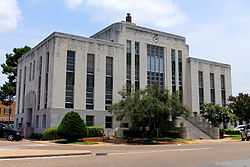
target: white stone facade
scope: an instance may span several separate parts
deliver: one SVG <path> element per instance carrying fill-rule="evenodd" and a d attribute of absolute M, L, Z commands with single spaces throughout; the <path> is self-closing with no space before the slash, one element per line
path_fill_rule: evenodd
<path fill-rule="evenodd" d="M 215 76 L 216 104 L 222 104 L 220 90 L 220 75 L 225 75 L 225 84 L 226 98 L 231 95 L 231 72 L 230 65 L 221 64 L 189 57 L 189 48 L 184 37 L 166 33 L 138 26 L 132 23 L 124 22 L 115 23 L 94 35 L 89 38 L 56 32 L 52 34 L 36 46 L 19 60 L 18 66 L 17 89 L 17 114 L 16 125 L 24 129 L 27 136 L 32 132 L 38 133 L 42 132 L 45 128 L 58 126 L 65 113 L 69 111 L 75 111 L 79 113 L 86 122 L 86 115 L 94 116 L 94 125 L 105 128 L 105 117 L 113 115 L 105 110 L 105 95 L 106 83 L 105 79 L 106 67 L 106 57 L 113 57 L 113 80 L 112 99 L 113 103 L 119 101 L 121 96 L 117 93 L 126 87 L 127 73 L 127 40 L 131 41 L 131 84 L 135 85 L 136 79 L 135 42 L 139 43 L 139 86 L 141 90 L 146 87 L 148 83 L 147 78 L 148 56 L 147 51 L 148 45 L 163 47 L 164 56 L 163 60 L 164 72 L 164 87 L 172 91 L 173 87 L 172 77 L 174 78 L 176 90 L 183 89 L 183 102 L 191 111 L 199 113 L 199 102 L 198 71 L 204 71 L 204 101 L 210 104 L 209 81 L 208 73 L 213 72 Z M 67 51 L 74 51 L 75 54 L 73 96 L 74 108 L 65 108 L 67 56 Z M 86 109 L 87 59 L 87 54 L 93 54 L 95 58 L 94 81 L 94 109 Z M 121 125 L 113 119 L 112 127 L 115 128 Z M 174 62 L 171 55 L 173 48 L 175 51 Z M 178 58 L 179 51 L 181 54 L 181 67 Z M 42 69 L 40 73 L 40 60 L 42 56 Z M 172 72 L 173 61 L 175 68 L 175 72 Z M 182 72 L 180 75 L 180 68 Z"/>

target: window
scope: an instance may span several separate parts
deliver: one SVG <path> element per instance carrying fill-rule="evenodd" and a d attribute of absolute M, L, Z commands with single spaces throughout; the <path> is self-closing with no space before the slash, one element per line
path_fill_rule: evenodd
<path fill-rule="evenodd" d="M 148 44 L 147 47 L 147 59 L 148 63 L 147 72 L 147 81 L 148 85 L 157 85 L 161 88 L 164 88 L 164 48 L 159 46 L 151 45 Z"/>
<path fill-rule="evenodd" d="M 211 104 L 215 104 L 215 86 L 214 73 L 210 73 L 210 96 Z"/>
<path fill-rule="evenodd" d="M 113 58 L 111 57 L 106 57 L 106 82 L 105 99 L 105 110 L 108 110 L 110 107 L 112 103 L 113 89 Z"/>
<path fill-rule="evenodd" d="M 74 88 L 75 72 L 75 51 L 68 50 L 67 53 L 67 57 L 66 74 L 66 87 L 65 104 L 65 108 L 74 108 Z"/>
<path fill-rule="evenodd" d="M 183 99 L 183 76 L 182 61 L 182 52 L 180 49 L 178 52 L 178 65 L 179 71 L 178 69 L 179 75 L 179 92 L 180 100 L 182 103 Z"/>
<path fill-rule="evenodd" d="M 113 128 L 113 120 L 112 116 L 106 116 L 105 119 L 105 128 Z"/>
<path fill-rule="evenodd" d="M 132 46 L 131 46 L 132 44 L 130 40 L 127 40 L 127 49 L 126 62 L 127 66 L 126 64 L 126 71 L 127 75 L 126 76 L 128 85 L 127 83 L 127 91 L 130 92 L 131 92 L 131 60 L 132 62 L 131 58 L 132 50 Z"/>
<path fill-rule="evenodd" d="M 20 106 L 21 102 L 20 104 L 21 100 L 20 98 L 21 96 L 21 92 L 22 78 L 22 69 L 20 69 L 19 72 L 18 87 L 18 101 L 17 112 L 19 115 L 20 111 Z"/>
<path fill-rule="evenodd" d="M 29 81 L 31 81 L 32 77 L 31 79 L 32 75 L 32 63 L 30 63 L 29 70 Z"/>
<path fill-rule="evenodd" d="M 175 49 L 171 49 L 171 65 L 172 69 L 171 67 L 172 71 L 172 92 L 175 93 L 176 91 L 176 50 Z"/>
<path fill-rule="evenodd" d="M 94 126 L 94 116 L 90 115 L 87 115 L 86 118 L 86 126 Z"/>
<path fill-rule="evenodd" d="M 41 82 L 42 67 L 42 56 L 40 56 L 39 65 L 39 75 L 38 79 L 39 77 L 38 82 L 38 97 L 37 106 L 37 110 L 40 110 L 40 105 L 41 101 L 40 103 L 41 95 L 41 84 L 42 80 Z"/>
<path fill-rule="evenodd" d="M 22 103 L 22 113 L 24 113 L 24 108 L 25 104 L 24 106 L 25 102 L 25 97 L 26 83 L 26 69 L 27 71 L 26 65 L 24 69 L 24 73 L 23 86 L 23 90 Z"/>
<path fill-rule="evenodd" d="M 86 96 L 86 109 L 93 110 L 94 108 L 94 86 L 95 82 L 94 81 L 95 77 L 94 73 L 95 69 L 95 55 L 93 54 L 88 54 L 87 57 L 87 81 L 86 79 L 87 84 L 85 85 L 87 85 Z"/>
<path fill-rule="evenodd" d="M 200 110 L 204 109 L 203 108 L 204 102 L 204 85 L 203 81 L 204 83 L 203 78 L 203 72 L 201 71 L 199 71 L 198 74 L 199 89 L 199 100 Z"/>
<path fill-rule="evenodd" d="M 39 128 L 39 115 L 37 115 L 36 118 L 36 128 Z"/>
<path fill-rule="evenodd" d="M 10 115 L 11 113 L 10 112 L 10 108 L 4 108 L 4 114 L 6 115 Z"/>
<path fill-rule="evenodd" d="M 140 44 L 139 42 L 135 42 L 135 90 L 139 90 L 140 88 L 139 89 L 140 81 L 139 83 L 140 75 Z"/>
<path fill-rule="evenodd" d="M 44 108 L 46 109 L 47 108 L 48 100 L 48 82 L 49 68 L 49 52 L 47 52 L 47 54 L 46 61 L 47 59 L 46 65 L 45 80 L 45 84 L 44 99 Z"/>
<path fill-rule="evenodd" d="M 42 128 L 46 128 L 46 114 L 44 114 L 42 118 Z"/>
<path fill-rule="evenodd" d="M 225 84 L 225 75 L 221 75 L 221 94 L 222 106 L 226 106 L 226 99 Z"/>
<path fill-rule="evenodd" d="M 33 62 L 33 69 L 32 80 L 36 79 L 35 78 L 35 59 Z"/>

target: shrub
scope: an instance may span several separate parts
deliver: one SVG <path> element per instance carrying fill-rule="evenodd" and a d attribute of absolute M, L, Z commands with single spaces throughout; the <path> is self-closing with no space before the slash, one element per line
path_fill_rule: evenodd
<path fill-rule="evenodd" d="M 43 141 L 44 140 L 54 140 L 59 139 L 59 137 L 57 133 L 57 129 L 55 128 L 48 128 L 45 130 L 44 131 L 42 134 Z"/>
<path fill-rule="evenodd" d="M 84 133 L 85 129 L 84 121 L 83 121 L 78 113 L 74 112 L 68 112 L 64 117 L 58 128 L 58 135 L 63 138 L 69 140 L 76 140 L 80 138 L 84 137 Z"/>
<path fill-rule="evenodd" d="M 30 137 L 32 139 L 41 140 L 43 136 L 41 133 L 32 133 Z"/>
<path fill-rule="evenodd" d="M 231 135 L 240 135 L 240 131 L 239 130 L 229 129 L 224 129 L 223 132 L 224 130 L 224 134 Z"/>
<path fill-rule="evenodd" d="M 102 137 L 104 132 L 103 128 L 95 127 L 87 127 L 85 131 L 86 131 L 86 136 L 84 137 Z"/>

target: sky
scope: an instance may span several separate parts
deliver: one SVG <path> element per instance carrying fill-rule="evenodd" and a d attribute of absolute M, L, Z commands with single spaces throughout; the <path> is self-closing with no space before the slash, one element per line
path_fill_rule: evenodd
<path fill-rule="evenodd" d="M 200 58 L 226 63 L 231 65 L 232 71 L 232 80 L 233 96 L 241 92 L 250 93 L 250 21 L 250 12 L 249 8 L 250 4 L 250 0 L 150 0 L 0 0 L 0 65 L 4 62 L 6 53 L 10 53 L 14 47 L 22 47 L 26 45 L 33 47 L 51 33 L 55 31 L 71 33 L 88 37 L 111 23 L 123 20 L 127 12 L 131 13 L 134 22 L 138 25 L 144 26 L 180 35 L 185 36 L 190 49 L 190 56 Z M 0 74 L 0 85 L 4 83 L 6 79 L 5 75 Z"/>

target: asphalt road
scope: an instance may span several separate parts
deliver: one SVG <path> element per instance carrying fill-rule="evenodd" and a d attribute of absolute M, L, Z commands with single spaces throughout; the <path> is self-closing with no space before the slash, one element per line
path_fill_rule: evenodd
<path fill-rule="evenodd" d="M 201 144 L 179 145 L 166 145 L 144 146 L 126 146 L 122 145 L 110 146 L 73 146 L 69 145 L 65 146 L 61 146 L 49 144 L 35 144 L 25 143 L 5 145 L 0 145 L 0 149 L 5 148 L 14 148 L 23 147 L 28 148 L 39 147 L 39 149 L 66 149 L 89 150 L 100 155 L 61 157 L 39 158 L 22 159 L 0 160 L 0 167 L 85 167 L 89 166 L 94 167 L 250 167 L 250 142 L 233 142 L 229 143 L 211 142 Z M 100 153 L 108 153 L 104 155 Z"/>

